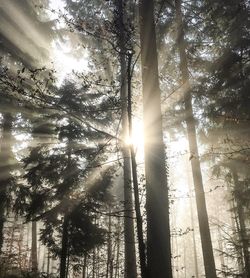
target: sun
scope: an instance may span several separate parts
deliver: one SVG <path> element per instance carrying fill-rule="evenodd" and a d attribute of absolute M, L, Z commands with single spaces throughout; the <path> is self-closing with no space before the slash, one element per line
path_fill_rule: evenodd
<path fill-rule="evenodd" d="M 133 124 L 132 135 L 127 137 L 125 140 L 125 144 L 128 145 L 133 145 L 138 160 L 143 160 L 144 156 L 144 137 L 143 124 L 142 120 L 136 118 L 133 120 Z"/>

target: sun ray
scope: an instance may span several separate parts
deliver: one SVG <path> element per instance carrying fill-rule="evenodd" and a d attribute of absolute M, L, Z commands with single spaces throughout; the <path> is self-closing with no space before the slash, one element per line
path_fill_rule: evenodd
<path fill-rule="evenodd" d="M 137 159 L 141 161 L 142 159 L 143 161 L 144 153 L 144 136 L 143 125 L 142 120 L 141 120 L 138 118 L 134 118 L 133 122 L 132 135 L 127 137 L 125 140 L 125 144 L 128 145 L 133 145 L 136 153 Z"/>

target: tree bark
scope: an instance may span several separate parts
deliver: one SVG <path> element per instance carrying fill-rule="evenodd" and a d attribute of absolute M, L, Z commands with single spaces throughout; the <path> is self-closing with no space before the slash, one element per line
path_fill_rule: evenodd
<path fill-rule="evenodd" d="M 117 245 L 116 256 L 115 271 L 114 278 L 118 278 L 119 276 L 120 268 L 119 270 L 120 266 L 120 259 L 119 261 L 120 253 L 120 237 L 121 233 L 120 226 L 121 228 L 120 223 L 120 218 L 118 218 L 118 222 L 117 235 Z M 127 276 L 129 275 L 127 274 L 126 274 Z"/>
<path fill-rule="evenodd" d="M 219 252 L 220 250 L 221 254 L 219 254 L 221 265 L 221 269 L 223 277 L 226 277 L 227 276 L 225 272 L 226 268 L 224 267 L 226 266 L 225 262 L 224 251 L 223 244 L 223 240 L 221 232 L 221 229 L 219 225 L 217 227 L 218 240 Z"/>
<path fill-rule="evenodd" d="M 195 228 L 194 221 L 193 208 L 192 201 L 190 198 L 190 205 L 191 219 L 191 223 L 193 231 L 192 232 L 193 249 L 194 259 L 195 275 L 195 277 L 199 278 L 199 273 L 198 262 L 197 251 L 195 235 Z M 190 191 L 189 191 L 190 193 L 192 192 Z"/>
<path fill-rule="evenodd" d="M 48 248 L 47 253 L 47 277 L 51 276 L 50 275 L 50 253 Z"/>
<path fill-rule="evenodd" d="M 68 218 L 66 214 L 64 217 L 63 225 L 62 238 L 61 248 L 60 265 L 60 278 L 66 278 L 67 268 L 67 264 L 68 246 Z"/>
<path fill-rule="evenodd" d="M 145 144 L 144 142 L 145 156 L 146 195 L 147 231 L 147 270 L 148 278 L 166 278 L 164 277 L 172 278 L 171 259 L 170 234 L 168 190 L 167 184 L 166 161 L 165 149 L 163 140 L 161 102 L 159 83 L 158 66 L 155 28 L 154 17 L 154 5 L 153 0 L 140 0 L 139 5 L 140 36 L 141 54 L 142 81 L 143 93 L 143 108 L 144 128 Z"/>
<path fill-rule="evenodd" d="M 86 274 L 87 262 L 87 254 L 86 252 L 84 256 L 83 267 L 82 274 L 82 278 L 86 278 Z"/>
<path fill-rule="evenodd" d="M 205 272 L 207 278 L 216 278 L 216 271 L 211 238 L 208 219 L 206 204 L 201 171 L 198 149 L 197 142 L 195 122 L 193 114 L 192 101 L 190 90 L 189 76 L 187 60 L 185 49 L 184 33 L 182 19 L 181 4 L 181 0 L 175 0 L 176 8 L 176 17 L 178 29 L 178 35 L 177 42 L 179 51 L 180 59 L 180 67 L 182 78 L 182 82 L 186 89 L 185 93 L 184 100 L 186 115 L 187 132 L 189 145 L 191 165 L 194 185 L 196 199 L 198 218 L 201 240 Z"/>
<path fill-rule="evenodd" d="M 250 263 L 249 244 L 249 239 L 247 234 L 245 220 L 244 213 L 244 209 L 241 203 L 241 199 L 237 196 L 237 192 L 240 191 L 240 188 L 238 176 L 237 172 L 232 167 L 231 169 L 234 183 L 235 191 L 236 193 L 234 197 L 235 198 L 236 206 L 236 210 L 239 223 L 239 234 L 242 245 L 243 258 L 244 262 L 244 272 L 243 274 L 245 278 L 250 277 Z"/>
<path fill-rule="evenodd" d="M 123 169 L 124 191 L 124 225 L 125 259 L 125 263 L 124 278 L 137 278 L 136 261 L 135 243 L 134 228 L 133 209 L 132 186 L 131 173 L 130 152 L 129 147 L 125 143 L 122 147 L 123 163 Z M 123 0 L 117 0 L 116 3 L 118 23 L 118 29 L 119 31 L 118 40 L 120 51 L 121 85 L 120 93 L 120 97 L 122 105 L 122 140 L 125 142 L 129 135 L 128 119 L 127 110 L 127 65 L 126 56 L 125 33 L 124 19 L 123 6 Z"/>
<path fill-rule="evenodd" d="M 16 215 L 13 219 L 14 223 L 13 224 L 10 228 L 11 232 L 10 231 L 10 236 L 9 245 L 7 249 L 8 249 L 8 254 L 10 257 L 13 251 L 12 249 L 13 247 L 14 239 L 15 235 L 15 231 L 17 228 L 17 219 Z"/>
<path fill-rule="evenodd" d="M 3 115 L 0 148 L 0 253 L 1 255 L 4 240 L 4 236 L 3 231 L 5 220 L 6 203 L 7 197 L 7 188 L 9 185 L 11 176 L 10 172 L 11 168 L 11 163 L 12 153 L 11 149 L 12 143 L 12 137 L 11 133 L 13 118 L 11 114 L 9 113 L 4 113 Z"/>
<path fill-rule="evenodd" d="M 96 251 L 94 247 L 93 251 L 92 260 L 92 278 L 95 278 L 96 276 L 95 268 L 96 260 Z"/>
<path fill-rule="evenodd" d="M 194 260 L 195 276 L 197 278 L 199 277 L 199 275 L 198 258 L 197 253 L 196 240 L 195 236 L 196 232 L 194 215 L 193 206 L 192 188 L 191 185 L 192 184 L 191 180 L 190 165 L 188 162 L 188 156 L 186 159 L 186 170 L 188 177 L 187 176 L 188 182 L 188 191 L 190 196 L 189 201 L 190 210 L 191 220 L 191 228 L 193 229 L 192 233 L 193 249 Z"/>
<path fill-rule="evenodd" d="M 66 269 L 66 273 L 65 277 L 67 278 L 69 274 L 69 270 L 70 260 L 70 255 L 68 251 L 70 250 L 67 250 L 67 254 Z"/>
<path fill-rule="evenodd" d="M 38 267 L 37 252 L 37 225 L 36 221 L 32 221 L 32 238 L 31 255 L 31 264 L 32 272 L 36 272 L 35 273 L 38 271 Z"/>
<path fill-rule="evenodd" d="M 111 207 L 109 207 L 108 225 L 108 232 L 107 249 L 107 257 L 106 274 L 106 278 L 112 278 L 112 246 L 112 237 L 111 220 L 111 216 L 112 210 L 111 212 Z"/>
<path fill-rule="evenodd" d="M 139 188 L 137 172 L 137 169 L 136 158 L 133 144 L 131 142 L 130 147 L 130 152 L 131 160 L 132 172 L 133 182 L 134 196 L 135 208 L 136 216 L 137 228 L 137 232 L 139 251 L 140 262 L 141 272 L 141 277 L 144 278 L 147 276 L 146 261 L 145 247 L 143 235 L 143 221 L 141 213 L 140 205 Z M 132 128 L 133 130 L 132 123 L 132 98 L 131 83 L 132 79 L 131 72 L 131 68 L 132 54 L 128 56 L 128 67 L 127 71 L 128 89 L 128 115 L 129 133 L 129 137 L 132 138 Z"/>

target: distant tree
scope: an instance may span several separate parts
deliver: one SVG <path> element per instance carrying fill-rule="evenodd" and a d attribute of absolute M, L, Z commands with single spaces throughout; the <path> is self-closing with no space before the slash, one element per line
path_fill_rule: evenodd
<path fill-rule="evenodd" d="M 209 226 L 206 204 L 201 171 L 196 133 L 195 120 L 193 114 L 191 87 L 189 77 L 188 62 L 186 52 L 185 41 L 182 17 L 181 4 L 180 0 L 175 0 L 176 14 L 176 21 L 178 30 L 177 35 L 177 46 L 179 51 L 180 59 L 180 66 L 182 85 L 183 83 L 185 87 L 184 94 L 184 101 L 186 117 L 187 133 L 189 144 L 191 165 L 192 169 L 196 200 L 199 225 L 202 247 L 203 257 L 206 277 L 210 277 L 212 278 L 216 277 L 216 269 L 214 260 L 212 243 Z"/>
<path fill-rule="evenodd" d="M 246 1 L 236 1 L 226 2 L 215 1 L 217 8 L 215 9 L 208 1 L 204 1 L 202 8 L 205 20 L 204 31 L 214 45 L 214 49 L 215 53 L 212 61 L 206 62 L 205 72 L 205 76 L 199 79 L 198 89 L 200 93 L 199 101 L 205 102 L 203 117 L 205 119 L 209 119 L 209 124 L 203 126 L 206 131 L 203 135 L 204 141 L 210 145 L 209 151 L 215 162 L 213 173 L 218 176 L 224 177 L 226 183 L 229 182 L 235 206 L 234 212 L 238 229 L 239 246 L 241 246 L 242 257 L 244 262 L 243 277 L 249 276 L 249 238 L 249 224 L 246 216 L 249 210 L 248 207 L 249 202 L 247 185 L 249 182 L 249 176 L 248 172 L 249 164 L 248 158 L 249 154 L 249 136 L 250 132 L 249 125 L 249 96 L 248 92 L 249 80 L 248 76 L 249 68 L 248 58 L 249 48 L 249 8 Z M 214 24 L 210 24 L 209 19 L 213 19 Z"/>
<path fill-rule="evenodd" d="M 213 165 L 211 170 L 216 175 L 220 173 L 220 177 L 224 176 L 226 182 L 231 175 L 231 187 L 233 183 L 232 175 L 226 167 L 233 166 L 238 170 L 240 183 L 248 180 L 246 173 L 248 150 L 249 124 L 247 119 L 249 118 L 246 108 L 249 102 L 246 92 L 248 81 L 245 73 L 249 71 L 248 58 L 249 45 L 248 18 L 249 8 L 245 1 L 212 1 L 196 1 L 192 2 L 182 2 L 182 28 L 185 36 L 184 45 L 188 67 L 185 75 L 189 76 L 190 84 L 184 81 L 179 82 L 178 77 L 179 69 L 175 66 L 179 64 L 178 45 L 180 45 L 180 25 L 174 21 L 174 10 L 178 7 L 171 2 L 161 6 L 159 20 L 157 25 L 159 32 L 158 38 L 161 58 L 166 53 L 170 59 L 161 63 L 160 68 L 163 76 L 162 85 L 165 90 L 172 92 L 166 95 L 166 100 L 172 101 L 171 108 L 167 107 L 167 111 L 165 115 L 165 123 L 174 135 L 181 132 L 185 133 L 186 127 L 185 123 L 184 102 L 189 85 L 192 86 L 192 107 L 195 120 L 196 131 L 201 143 L 207 144 L 207 152 L 204 157 L 200 157 L 201 161 L 205 160 L 208 165 Z M 191 151 L 190 157 L 191 163 L 196 158 Z M 179 32 L 177 46 L 174 40 L 179 29 Z M 241 187 L 246 197 L 246 186 Z M 248 211 L 245 206 L 243 216 Z"/>
<path fill-rule="evenodd" d="M 15 183 L 15 179 L 11 172 L 14 170 L 15 162 L 14 155 L 12 149 L 14 138 L 12 134 L 13 126 L 13 116 L 9 113 L 5 113 L 2 119 L 1 130 L 1 134 L 0 149 L 1 147 L 0 156 L 0 214 L 0 253 L 2 250 L 4 238 L 4 234 L 3 229 L 6 218 L 6 213 L 8 208 L 10 208 L 11 196 L 11 192 Z"/>
<path fill-rule="evenodd" d="M 23 111 L 26 104 L 19 102 L 19 99 L 8 93 L 14 88 L 7 88 L 6 83 L 12 83 L 8 76 L 10 74 L 15 74 L 15 69 L 19 67 L 23 71 L 26 67 L 33 69 L 48 61 L 49 52 L 45 45 L 49 45 L 53 37 L 54 32 L 51 28 L 54 23 L 47 21 L 42 22 L 35 8 L 35 3 L 25 0 L 18 1 L 12 0 L 7 2 L 1 3 L 0 13 L 2 20 L 2 27 L 0 31 L 0 49 L 1 53 L 0 62 L 0 73 L 1 77 L 0 88 L 1 95 L 0 110 L 3 117 L 1 148 L 3 150 L 1 159 L 1 172 L 5 172 L 1 176 L 1 189 L 2 199 L 0 213 L 1 222 L 0 229 L 1 238 L 0 241 L 0 250 L 2 250 L 3 238 L 3 232 L 4 220 L 6 216 L 7 206 L 11 191 L 15 191 L 15 187 L 16 181 L 14 182 L 17 173 L 13 174 L 13 170 L 18 168 L 12 152 L 12 148 L 14 144 L 14 138 L 11 134 L 14 128 L 17 114 L 19 109 Z M 22 28 L 25 28 L 24 24 L 28 22 L 32 24 L 33 32 L 32 34 L 37 36 L 44 45 L 39 45 L 35 38 L 32 38 L 28 32 L 24 33 Z M 20 15 L 21 23 L 17 18 L 19 17 L 13 17 L 13 11 Z M 5 30 L 13 30 L 14 33 Z M 22 40 L 22 44 L 19 44 L 20 40 Z M 19 68 L 17 72 L 22 72 Z"/>

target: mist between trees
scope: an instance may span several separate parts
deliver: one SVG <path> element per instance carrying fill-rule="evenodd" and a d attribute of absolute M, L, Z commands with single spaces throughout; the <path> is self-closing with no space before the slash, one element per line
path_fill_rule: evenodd
<path fill-rule="evenodd" d="M 250 23 L 249 2 L 244 0 L 199 0 L 195 1 L 169 0 L 109 0 L 81 0 L 0 0 L 0 278 L 39 277 L 80 278 L 133 278 L 250 277 L 250 141 Z"/>

